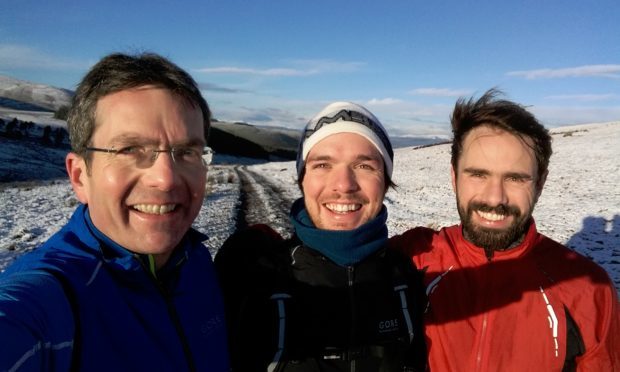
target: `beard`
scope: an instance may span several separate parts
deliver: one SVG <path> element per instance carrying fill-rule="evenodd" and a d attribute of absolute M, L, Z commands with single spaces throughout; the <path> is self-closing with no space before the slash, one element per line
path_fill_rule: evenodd
<path fill-rule="evenodd" d="M 531 213 L 523 214 L 519 208 L 515 206 L 502 204 L 492 207 L 486 204 L 477 202 L 469 202 L 466 210 L 459 204 L 457 199 L 458 210 L 463 228 L 464 237 L 473 244 L 484 249 L 487 257 L 492 259 L 494 251 L 502 251 L 516 245 L 521 242 L 529 225 Z M 512 224 L 504 229 L 499 229 L 487 228 L 476 225 L 472 220 L 472 216 L 475 211 L 489 212 L 514 217 Z"/>

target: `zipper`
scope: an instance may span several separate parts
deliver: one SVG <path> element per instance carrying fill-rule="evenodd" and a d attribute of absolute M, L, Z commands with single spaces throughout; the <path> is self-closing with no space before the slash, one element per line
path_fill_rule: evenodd
<path fill-rule="evenodd" d="M 170 296 L 160 281 L 156 278 L 155 273 L 152 273 L 142 260 L 136 257 L 152 282 L 153 283 L 164 300 L 166 304 L 168 313 L 181 343 L 189 371 L 195 372 L 196 370 L 188 341 L 183 331 L 178 314 Z"/>
<path fill-rule="evenodd" d="M 484 313 L 482 324 L 480 343 L 476 357 L 476 369 L 477 371 L 481 370 L 482 359 L 482 355 L 484 348 L 484 342 L 486 337 L 487 324 L 487 320 L 488 314 Z"/>
<path fill-rule="evenodd" d="M 486 335 L 488 323 L 488 310 L 483 315 L 481 332 L 480 333 L 480 341 L 476 357 L 476 371 L 480 371 L 482 366 L 483 353 L 486 347 Z M 486 270 L 486 266 L 491 265 L 493 261 L 493 256 L 491 251 L 491 256 L 487 255 L 487 260 L 486 265 L 481 266 Z M 485 282 L 487 281 L 482 281 Z"/>
<path fill-rule="evenodd" d="M 348 288 L 350 305 L 351 317 L 350 337 L 348 349 L 350 349 L 350 346 L 353 345 L 356 337 L 355 326 L 357 323 L 356 315 L 355 298 L 353 286 L 354 280 L 354 266 L 346 266 L 347 274 L 347 284 Z M 349 372 L 355 372 L 356 369 L 355 364 L 355 360 L 349 360 Z"/>

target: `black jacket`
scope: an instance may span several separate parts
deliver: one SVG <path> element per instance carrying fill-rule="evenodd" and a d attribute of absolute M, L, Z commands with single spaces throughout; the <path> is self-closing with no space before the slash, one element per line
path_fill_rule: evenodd
<path fill-rule="evenodd" d="M 354 266 L 345 267 L 339 266 L 316 251 L 306 247 L 295 237 L 285 241 L 264 225 L 237 233 L 228 239 L 214 259 L 224 293 L 229 331 L 233 371 L 416 371 L 425 369 L 426 359 L 422 321 L 425 298 L 420 277 L 409 259 L 394 252 L 382 249 Z"/>

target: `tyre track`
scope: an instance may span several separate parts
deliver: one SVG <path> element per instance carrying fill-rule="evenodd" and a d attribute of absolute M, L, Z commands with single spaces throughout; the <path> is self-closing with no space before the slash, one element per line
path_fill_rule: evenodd
<path fill-rule="evenodd" d="M 244 165 L 233 167 L 240 181 L 240 204 L 237 212 L 236 225 L 236 229 L 241 229 L 250 225 L 260 223 L 269 225 L 277 231 L 284 237 L 289 237 L 292 233 L 292 228 L 288 216 L 293 200 L 289 200 L 282 196 L 282 192 L 279 187 L 266 178 L 255 172 L 248 170 Z"/>

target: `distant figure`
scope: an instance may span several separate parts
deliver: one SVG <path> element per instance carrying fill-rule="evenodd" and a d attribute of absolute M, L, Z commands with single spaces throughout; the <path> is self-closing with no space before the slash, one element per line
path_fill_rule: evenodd
<path fill-rule="evenodd" d="M 620 315 L 616 291 L 605 271 L 590 260 L 537 232 L 532 213 L 546 180 L 549 160 L 552 152 L 550 135 L 535 117 L 518 104 L 496 98 L 498 91 L 490 90 L 477 101 L 460 99 L 456 104 L 452 117 L 453 138 L 452 149 L 452 183 L 462 224 L 435 231 L 421 226 L 390 240 L 394 248 L 407 253 L 425 274 L 429 304 L 426 320 L 426 332 L 429 343 L 429 363 L 432 371 L 620 371 Z"/>
<path fill-rule="evenodd" d="M 0 371 L 229 371 L 223 303 L 209 251 L 202 243 L 207 237 L 190 228 L 203 203 L 208 165 L 203 160 L 211 114 L 193 79 L 176 65 L 156 54 L 128 55 L 112 54 L 99 61 L 84 78 L 78 87 L 68 119 L 72 151 L 66 158 L 66 166 L 74 192 L 81 203 L 67 224 L 40 247 L 19 259 L 0 276 Z"/>
<path fill-rule="evenodd" d="M 297 160 L 298 181 L 304 197 L 293 203 L 290 216 L 295 232 L 291 239 L 284 240 L 266 225 L 253 226 L 230 237 L 216 255 L 215 262 L 224 292 L 229 329 L 233 371 L 423 371 L 427 362 L 422 328 L 422 312 L 425 304 L 421 279 L 408 258 L 396 252 L 386 250 L 388 232 L 386 224 L 387 211 L 383 203 L 384 196 L 392 182 L 393 149 L 388 136 L 378 119 L 366 109 L 356 104 L 339 102 L 328 106 L 308 122 L 301 140 Z"/>

